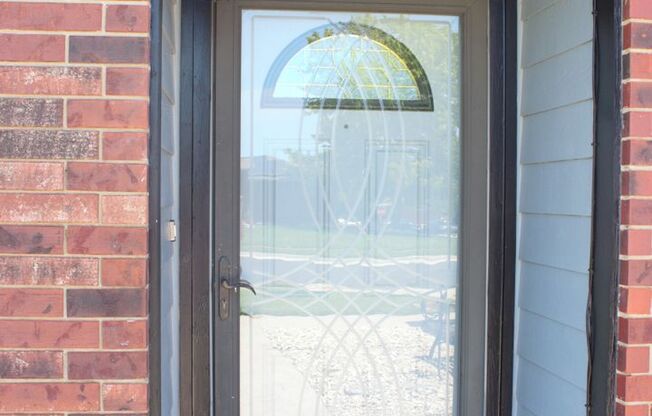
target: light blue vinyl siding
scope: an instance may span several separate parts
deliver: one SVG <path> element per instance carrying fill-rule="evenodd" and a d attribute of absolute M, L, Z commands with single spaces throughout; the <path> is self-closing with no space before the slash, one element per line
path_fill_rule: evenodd
<path fill-rule="evenodd" d="M 592 91 L 593 45 L 592 0 L 520 0 L 520 91 L 518 199 L 518 239 L 514 398 L 514 415 L 519 416 L 580 416 L 585 414 L 586 375 L 588 359 L 585 322 L 591 241 L 593 101 Z"/>

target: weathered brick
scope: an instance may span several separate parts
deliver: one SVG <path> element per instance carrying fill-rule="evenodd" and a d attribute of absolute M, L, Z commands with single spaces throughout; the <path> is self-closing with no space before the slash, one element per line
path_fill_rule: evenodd
<path fill-rule="evenodd" d="M 87 128 L 123 128 L 144 129 L 148 127 L 148 102 L 143 100 L 101 100 L 69 100 L 67 117 L 68 127 Z"/>
<path fill-rule="evenodd" d="M 39 130 L 0 130 L 0 158 L 37 159 L 96 159 L 98 155 L 98 147 L 99 133 L 92 131 Z"/>
<path fill-rule="evenodd" d="M 63 352 L 41 351 L 0 351 L 0 379 L 16 379 L 27 378 L 32 379 L 41 378 L 63 378 Z"/>
<path fill-rule="evenodd" d="M 148 339 L 147 328 L 147 320 L 128 320 L 126 321 L 106 321 L 102 323 L 102 347 L 106 349 L 139 349 L 146 348 Z"/>
<path fill-rule="evenodd" d="M 652 113 L 636 111 L 631 111 L 623 114 L 623 137 L 645 137 L 652 136 Z"/>
<path fill-rule="evenodd" d="M 652 201 L 648 200 L 624 200 L 621 204 L 621 220 L 623 224 L 634 225 L 645 225 L 652 224 Z"/>
<path fill-rule="evenodd" d="M 106 18 L 106 30 L 110 32 L 148 32 L 150 19 L 150 10 L 148 6 L 144 5 L 110 5 L 107 7 Z"/>
<path fill-rule="evenodd" d="M 623 106 L 629 108 L 646 108 L 652 106 L 652 84 L 641 82 L 631 82 L 623 85 Z"/>
<path fill-rule="evenodd" d="M 63 100 L 59 99 L 45 99 L 0 97 L 0 126 L 17 127 L 57 127 L 63 125 Z"/>
<path fill-rule="evenodd" d="M 104 132 L 102 142 L 102 157 L 106 160 L 147 160 L 148 140 L 147 134 L 143 133 L 117 132 Z"/>
<path fill-rule="evenodd" d="M 627 140 L 622 142 L 621 161 L 623 165 L 637 165 L 641 166 L 652 165 L 652 141 L 640 140 Z"/>
<path fill-rule="evenodd" d="M 0 222 L 22 222 L 73 223 L 90 223 L 98 221 L 98 196 L 90 194 L 22 194 L 11 193 L 7 194 L 0 194 Z"/>
<path fill-rule="evenodd" d="M 12 2 L 0 2 L 0 29 L 64 31 L 92 31 L 101 29 L 102 13 L 102 5 L 92 4 L 40 3 Z"/>
<path fill-rule="evenodd" d="M 0 316 L 5 317 L 63 317 L 63 291 L 59 289 L 20 289 L 0 288 Z"/>
<path fill-rule="evenodd" d="M 62 163 L 52 163 L 42 162 L 38 163 L 24 162 L 9 162 L 5 161 L 0 163 L 0 190 L 37 190 L 41 191 L 50 190 L 63 190 L 63 185 L 64 170 Z"/>
<path fill-rule="evenodd" d="M 618 328 L 619 334 L 618 341 L 629 344 L 652 344 L 652 319 L 648 318 L 628 318 L 620 317 Z"/>
<path fill-rule="evenodd" d="M 91 321 L 57 320 L 0 320 L 0 348 L 99 348 L 99 323 Z"/>
<path fill-rule="evenodd" d="M 148 391 L 147 384 L 130 384 L 122 383 L 120 384 L 104 384 L 102 394 L 103 406 L 105 410 L 116 411 L 146 411 L 148 408 Z"/>
<path fill-rule="evenodd" d="M 109 286 L 132 287 L 145 287 L 147 279 L 147 263 L 145 259 L 129 259 L 107 258 L 102 260 L 102 286 Z"/>
<path fill-rule="evenodd" d="M 652 24 L 646 23 L 632 22 L 627 24 L 623 28 L 623 48 L 627 49 L 631 48 L 642 49 L 652 49 Z"/>
<path fill-rule="evenodd" d="M 652 171 L 626 171 L 622 173 L 622 187 L 621 189 L 622 195 L 641 196 L 652 196 Z"/>
<path fill-rule="evenodd" d="M 101 68 L 71 67 L 51 67 L 29 66 L 1 66 L 0 71 L 0 94 L 32 94 L 55 95 L 99 95 L 101 91 Z"/>
<path fill-rule="evenodd" d="M 70 226 L 67 230 L 67 242 L 68 252 L 72 254 L 122 255 L 143 255 L 147 254 L 147 228 L 125 227 L 106 227 L 84 226 Z"/>
<path fill-rule="evenodd" d="M 620 287 L 620 311 L 629 314 L 648 315 L 652 315 L 652 288 L 630 287 Z"/>
<path fill-rule="evenodd" d="M 649 412 L 649 405 L 646 404 L 642 405 L 630 405 L 622 403 L 616 402 L 616 416 L 650 416 Z"/>
<path fill-rule="evenodd" d="M 104 195 L 101 200 L 102 208 L 101 221 L 105 224 L 147 225 L 148 201 L 148 197 L 143 195 Z"/>
<path fill-rule="evenodd" d="M 145 316 L 147 312 L 147 298 L 145 289 L 69 289 L 66 297 L 68 316 L 77 317 L 136 317 Z"/>
<path fill-rule="evenodd" d="M 89 258 L 38 257 L 0 257 L 0 285 L 27 285 L 70 286 L 97 286 L 99 278 L 99 259 Z"/>
<path fill-rule="evenodd" d="M 0 253 L 25 254 L 61 254 L 63 251 L 63 227 L 41 226 L 1 225 L 0 226 Z"/>
<path fill-rule="evenodd" d="M 652 286 L 652 261 L 644 260 L 621 260 L 620 265 L 620 278 L 621 284 L 632 286 Z"/>
<path fill-rule="evenodd" d="M 649 0 L 623 0 L 623 20 L 630 19 L 652 19 L 652 3 L 649 2 Z"/>
<path fill-rule="evenodd" d="M 652 230 L 630 229 L 632 230 L 627 230 L 621 231 L 621 254 L 631 256 L 639 256 L 652 255 Z"/>
<path fill-rule="evenodd" d="M 648 54 L 631 52 L 623 57 L 623 78 L 646 79 L 652 78 L 652 55 Z"/>
<path fill-rule="evenodd" d="M 35 62 L 63 62 L 65 59 L 65 36 L 61 35 L 44 35 L 22 34 L 14 34 L 0 33 L 0 61 L 18 62 L 22 61 Z"/>
<path fill-rule="evenodd" d="M 629 376 L 617 375 L 617 398 L 627 402 L 640 402 L 649 400 L 649 396 L 652 391 L 652 375 L 627 375 Z"/>
<path fill-rule="evenodd" d="M 92 163 L 75 163 L 68 163 L 67 174 L 67 188 L 71 190 L 102 191 L 125 192 L 143 192 L 147 191 L 147 166 L 143 164 Z"/>
<path fill-rule="evenodd" d="M 147 352 L 70 352 L 68 355 L 68 378 L 75 380 L 102 379 L 139 379 L 146 378 L 148 373 L 148 356 Z"/>
<path fill-rule="evenodd" d="M 131 96 L 149 96 L 149 70 L 142 68 L 107 68 L 106 81 L 106 95 Z"/>
<path fill-rule="evenodd" d="M 619 345 L 617 355 L 617 365 L 618 371 L 626 373 L 647 373 L 649 369 L 650 353 L 650 348 L 646 346 L 643 347 L 639 346 L 631 346 Z"/>
<path fill-rule="evenodd" d="M 96 411 L 100 409 L 100 388 L 98 383 L 1 383 L 0 388 L 0 396 L 5 399 L 0 401 L 0 412 L 48 412 L 79 411 Z"/>
<path fill-rule="evenodd" d="M 81 63 L 122 63 L 143 64 L 148 63 L 149 57 L 149 43 L 147 38 L 143 37 L 120 37 L 114 36 L 110 37 L 100 36 L 71 36 L 69 42 L 69 58 L 70 62 Z"/>

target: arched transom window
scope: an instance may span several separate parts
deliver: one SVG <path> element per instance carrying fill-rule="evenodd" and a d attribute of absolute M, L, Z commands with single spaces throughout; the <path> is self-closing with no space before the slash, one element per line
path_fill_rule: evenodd
<path fill-rule="evenodd" d="M 433 111 L 433 100 L 430 85 L 423 68 L 409 48 L 394 37 L 379 29 L 366 25 L 351 22 L 325 25 L 307 32 L 288 45 L 274 62 L 266 78 L 263 94 L 263 107 L 330 109 L 345 109 L 421 111 Z"/>

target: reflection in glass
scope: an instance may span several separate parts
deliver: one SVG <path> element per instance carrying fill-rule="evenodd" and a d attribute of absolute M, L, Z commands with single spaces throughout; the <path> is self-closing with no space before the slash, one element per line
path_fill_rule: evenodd
<path fill-rule="evenodd" d="M 261 11 L 251 10 L 243 12 L 241 92 L 241 276 L 255 284 L 259 296 L 241 293 L 241 415 L 246 416 L 415 416 L 452 414 L 456 375 L 456 296 L 458 284 L 457 260 L 460 192 L 459 93 L 459 19 L 447 16 Z M 266 99 L 297 99 L 304 105 L 270 105 Z M 287 57 L 288 45 L 304 45 Z M 403 104 L 426 102 L 429 108 Z M 403 49 L 396 53 L 398 41 Z"/>

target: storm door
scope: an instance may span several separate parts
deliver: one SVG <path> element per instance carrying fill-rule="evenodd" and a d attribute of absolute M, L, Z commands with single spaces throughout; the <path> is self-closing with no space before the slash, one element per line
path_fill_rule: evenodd
<path fill-rule="evenodd" d="M 483 409 L 487 216 L 487 176 L 486 7 L 483 1 L 438 8 L 436 1 L 420 6 L 339 3 L 217 2 L 215 69 L 213 352 L 214 414 L 224 416 L 409 416 L 480 415 Z"/>

